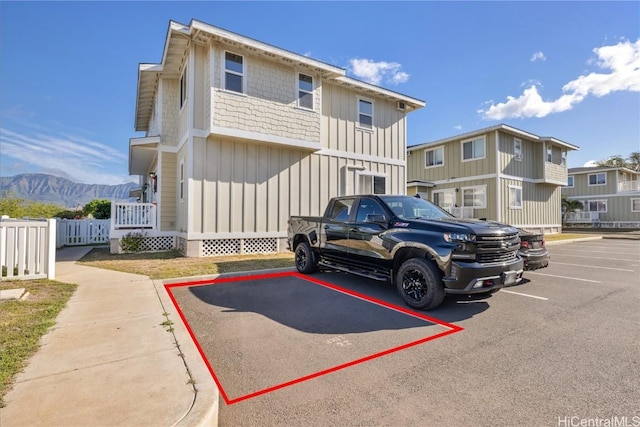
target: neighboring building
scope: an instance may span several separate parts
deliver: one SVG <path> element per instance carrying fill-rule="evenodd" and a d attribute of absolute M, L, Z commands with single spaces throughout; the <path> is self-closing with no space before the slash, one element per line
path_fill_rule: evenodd
<path fill-rule="evenodd" d="M 118 239 L 129 233 L 144 231 L 144 249 L 167 249 L 174 246 L 188 256 L 285 251 L 287 221 L 290 215 L 320 215 L 331 197 L 359 193 L 404 193 L 406 189 L 406 143 L 407 113 L 423 107 L 423 101 L 347 77 L 343 69 L 193 20 L 189 25 L 170 22 L 161 64 L 140 64 L 138 74 L 135 130 L 146 132 L 145 137 L 130 139 L 129 173 L 141 177 L 141 204 L 115 206 L 113 212 L 112 251 L 118 251 Z"/>
<path fill-rule="evenodd" d="M 579 212 L 567 214 L 566 221 L 568 225 L 585 225 L 622 228 L 627 227 L 640 228 L 640 173 L 623 167 L 583 167 L 569 169 L 567 186 L 562 189 L 562 195 L 569 200 L 579 200 L 584 208 Z"/>
<path fill-rule="evenodd" d="M 542 137 L 502 124 L 440 140 L 409 147 L 407 164 L 408 194 L 419 193 L 422 197 L 433 201 L 457 216 L 483 218 L 510 224 L 518 227 L 550 233 L 560 232 L 562 227 L 561 208 L 561 187 L 567 185 L 567 155 L 569 150 L 578 150 L 576 146 L 551 137 Z"/>

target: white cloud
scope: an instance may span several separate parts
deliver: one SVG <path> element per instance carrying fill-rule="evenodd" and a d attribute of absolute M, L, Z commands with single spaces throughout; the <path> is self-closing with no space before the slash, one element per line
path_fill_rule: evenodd
<path fill-rule="evenodd" d="M 458 124 L 458 125 L 453 126 L 453 130 L 454 129 L 458 131 L 462 130 L 462 126 Z"/>
<path fill-rule="evenodd" d="M 537 52 L 535 52 L 530 59 L 531 62 L 540 61 L 541 61 L 545 62 L 547 58 L 546 57 L 543 52 L 539 51 Z"/>
<path fill-rule="evenodd" d="M 583 75 L 563 86 L 563 95 L 554 100 L 544 101 L 538 92 L 537 85 L 533 84 L 524 90 L 520 97 L 507 96 L 506 102 L 495 104 L 491 101 L 489 108 L 477 110 L 485 119 L 501 120 L 505 118 L 538 117 L 544 117 L 550 114 L 570 110 L 590 95 L 601 97 L 617 91 L 623 91 L 640 92 L 640 38 L 636 42 L 624 41 L 612 46 L 604 46 L 593 50 L 597 57 L 594 63 L 607 72 L 602 73 L 592 72 L 587 75 Z"/>
<path fill-rule="evenodd" d="M 402 66 L 398 63 L 391 63 L 382 61 L 377 62 L 367 59 L 351 59 L 349 68 L 356 77 L 367 82 L 375 85 L 379 85 L 383 82 L 395 85 L 408 81 L 410 75 L 400 70 Z"/>
<path fill-rule="evenodd" d="M 585 167 L 593 167 L 597 166 L 597 162 L 594 160 L 589 160 L 582 166 Z"/>
<path fill-rule="evenodd" d="M 76 182 L 92 184 L 117 184 L 135 181 L 132 177 L 117 175 L 110 171 L 121 169 L 127 163 L 127 155 L 118 151 L 107 145 L 76 135 L 47 131 L 41 128 L 30 133 L 18 132 L 5 128 L 0 128 L 0 136 L 1 154 L 4 164 L 10 158 L 23 165 L 24 171 L 48 173 L 70 179 Z"/>

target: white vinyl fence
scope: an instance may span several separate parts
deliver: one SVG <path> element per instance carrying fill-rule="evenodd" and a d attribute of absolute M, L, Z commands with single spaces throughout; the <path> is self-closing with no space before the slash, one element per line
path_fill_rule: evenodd
<path fill-rule="evenodd" d="M 45 278 L 53 280 L 55 276 L 56 236 L 56 219 L 39 220 L 5 219 L 0 220 L 0 254 L 1 280 L 28 279 L 36 279 Z"/>
<path fill-rule="evenodd" d="M 57 231 L 57 247 L 86 245 L 105 244 L 109 244 L 110 226 L 111 220 L 107 219 L 103 220 L 89 219 L 71 220 L 73 219 L 62 219 L 58 220 Z"/>

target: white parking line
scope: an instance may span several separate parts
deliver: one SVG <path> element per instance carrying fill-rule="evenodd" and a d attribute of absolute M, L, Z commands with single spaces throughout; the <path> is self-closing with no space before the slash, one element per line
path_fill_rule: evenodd
<path fill-rule="evenodd" d="M 619 271 L 623 271 L 632 272 L 636 270 L 634 270 L 617 268 L 603 267 L 587 265 L 578 264 L 574 264 L 557 262 L 553 262 L 554 265 L 566 265 L 570 266 L 587 267 L 591 268 L 602 269 Z"/>
<path fill-rule="evenodd" d="M 539 275 L 551 277 L 562 278 L 571 280 L 582 281 L 593 283 L 602 283 L 599 281 L 591 280 L 572 277 L 563 276 L 546 274 L 542 273 L 532 272 L 527 272 L 527 274 L 530 274 Z"/>
<path fill-rule="evenodd" d="M 522 296 L 529 297 L 542 300 L 548 300 L 548 298 L 538 296 L 527 294 L 511 291 L 505 290 L 503 289 L 499 292 L 504 293 L 508 293 Z"/>
<path fill-rule="evenodd" d="M 573 255 L 565 253 L 556 253 L 555 250 L 552 254 L 554 255 L 568 257 L 588 258 L 593 259 L 607 260 L 618 261 L 635 261 L 635 259 L 631 260 L 632 259 L 614 258 L 594 257 L 585 256 L 577 255 Z"/>

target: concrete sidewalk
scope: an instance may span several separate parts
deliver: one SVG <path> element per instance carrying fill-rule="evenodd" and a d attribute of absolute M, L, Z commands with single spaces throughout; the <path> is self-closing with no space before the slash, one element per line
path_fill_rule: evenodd
<path fill-rule="evenodd" d="M 56 281 L 78 284 L 78 288 L 56 321 L 56 325 L 43 338 L 41 348 L 17 378 L 14 387 L 5 397 L 6 407 L 0 409 L 0 426 L 168 426 L 217 425 L 219 395 L 215 384 L 160 282 L 155 282 L 144 276 L 88 267 L 74 263 L 92 249 L 87 247 L 72 247 L 58 250 L 56 264 Z M 174 330 L 168 331 L 166 312 Z"/>

